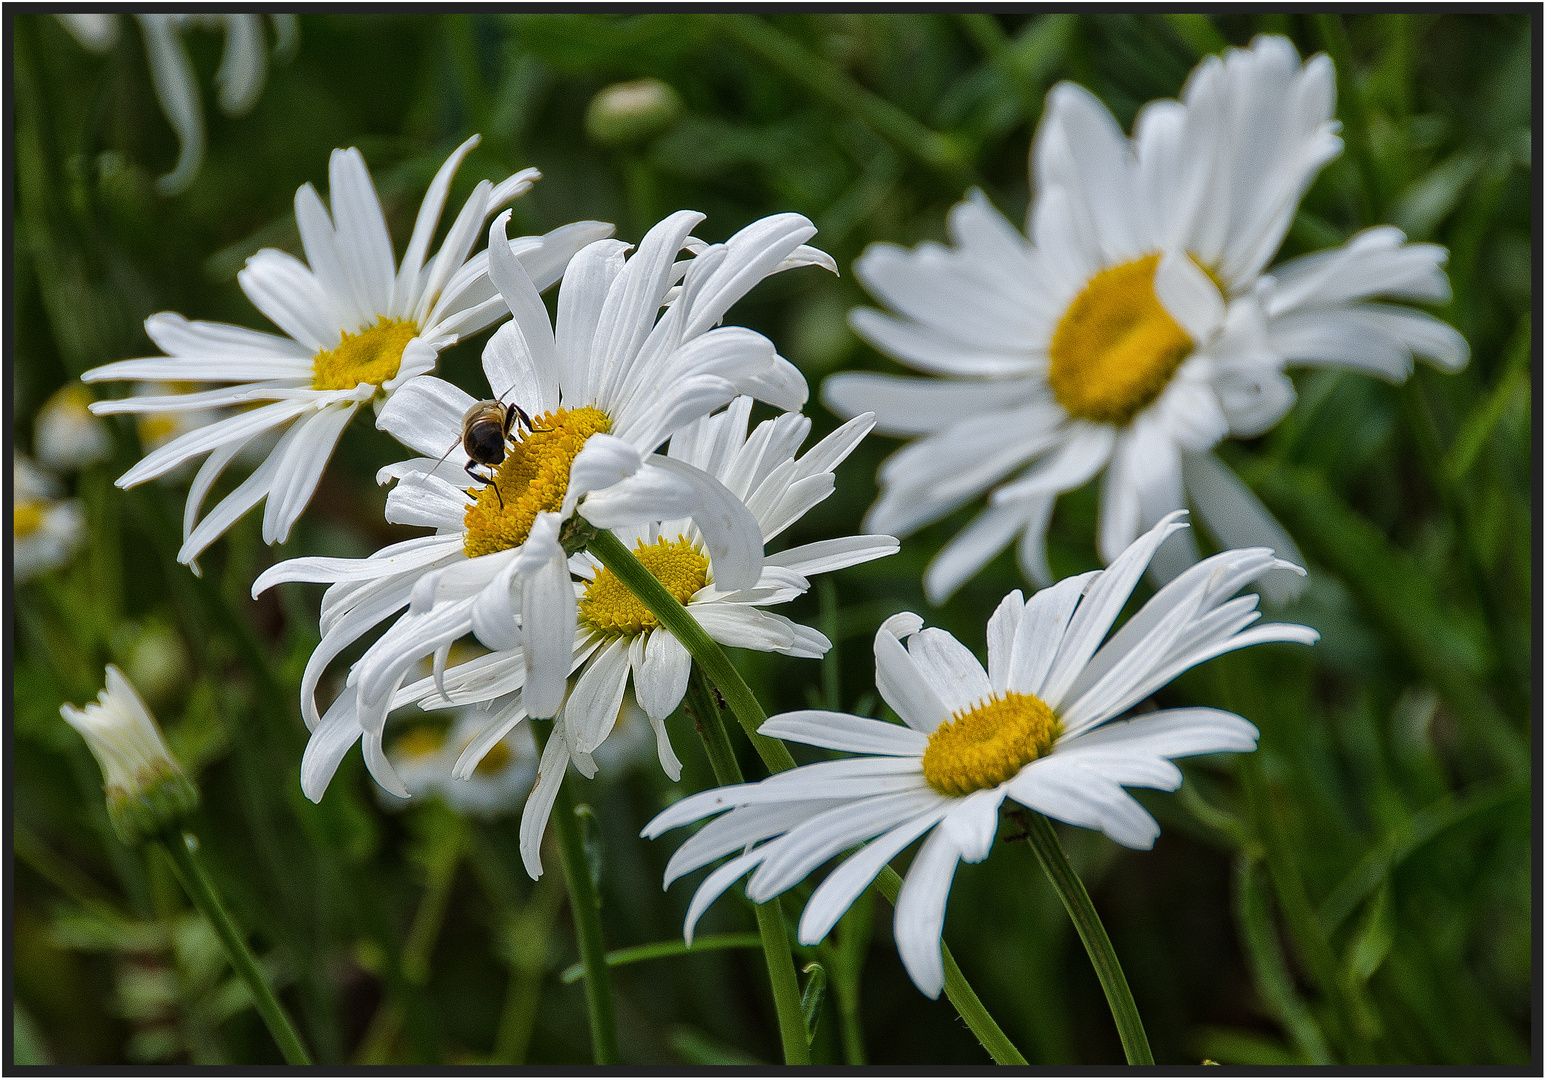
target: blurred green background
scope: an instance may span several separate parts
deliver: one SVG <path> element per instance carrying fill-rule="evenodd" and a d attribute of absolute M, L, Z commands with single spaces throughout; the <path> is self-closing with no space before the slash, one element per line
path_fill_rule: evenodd
<path fill-rule="evenodd" d="M 1160 693 L 1159 704 L 1214 704 L 1244 713 L 1262 729 L 1259 753 L 1188 763 L 1181 793 L 1140 796 L 1165 827 L 1153 853 L 1130 852 L 1082 829 L 1063 832 L 1122 958 L 1160 1063 L 1528 1067 L 1532 1042 L 1532 653 L 1531 24 L 1529 15 L 1205 16 L 1121 15 L 302 15 L 298 53 L 273 65 L 257 108 L 234 120 L 213 108 L 221 36 L 197 29 L 184 35 L 206 98 L 208 157 L 190 189 L 168 200 L 152 186 L 177 157 L 132 24 L 109 54 L 89 54 L 49 15 L 14 17 L 13 447 L 30 453 L 34 413 L 86 367 L 152 351 L 140 322 L 155 310 L 263 326 L 234 281 L 243 259 L 264 245 L 300 251 L 290 207 L 298 184 L 325 184 L 328 151 L 354 144 L 371 164 L 400 251 L 425 185 L 448 151 L 473 131 L 484 134 L 451 195 L 533 164 L 545 177 L 515 208 L 512 236 L 587 217 L 614 221 L 626 240 L 681 206 L 704 210 L 709 241 L 776 210 L 806 213 L 846 274 L 786 273 L 759 286 L 731 317 L 769 334 L 812 382 L 846 366 L 898 370 L 847 331 L 846 311 L 866 299 L 847 268 L 869 242 L 941 239 L 945 210 L 976 184 L 1013 220 L 1024 220 L 1027 148 L 1048 87 L 1064 77 L 1090 86 L 1126 127 L 1143 101 L 1175 94 L 1200 56 L 1272 31 L 1336 60 L 1345 152 L 1316 182 L 1293 225 L 1283 257 L 1332 244 L 1384 220 L 1449 247 L 1454 301 L 1440 312 L 1471 341 L 1471 365 L 1454 377 L 1423 368 L 1402 388 L 1331 370 L 1298 376 L 1299 405 L 1265 438 L 1221 450 L 1288 526 L 1310 560 L 1310 589 L 1283 617 L 1322 631 L 1314 650 L 1272 645 L 1211 662 Z M 163 861 L 124 849 L 108 829 L 96 766 L 57 708 L 94 697 L 110 660 L 136 678 L 205 796 L 197 828 L 218 881 L 322 1063 L 584 1063 L 590 1053 L 581 985 L 560 978 L 577 955 L 555 857 L 535 887 L 520 870 L 513 817 L 470 821 L 433 802 L 386 814 L 355 753 L 318 807 L 299 793 L 298 678 L 316 638 L 317 589 L 287 586 L 252 602 L 249 583 L 271 561 L 299 554 L 363 555 L 411 532 L 384 525 L 374 469 L 403 455 L 385 435 L 356 422 L 288 546 L 265 550 L 252 514 L 206 555 L 202 580 L 174 562 L 183 490 L 159 482 L 122 494 L 110 482 L 140 456 L 132 423 L 114 426 L 114 457 L 65 481 L 86 508 L 88 543 L 71 563 L 14 591 L 12 968 L 16 1063 L 275 1063 L 277 1052 Z M 1000 841 L 992 859 L 957 874 L 945 936 L 986 1005 L 1033 1063 L 1116 1064 L 1117 1036 L 1080 943 L 1025 844 Z M 965 513 L 907 540 L 899 556 L 839 573 L 788 611 L 838 642 L 826 663 L 744 654 L 736 657 L 770 713 L 816 701 L 873 708 L 870 638 L 883 615 L 912 608 L 981 650 L 986 615 L 1019 576 L 1005 554 L 941 610 L 923 601 L 918 577 Z M 638 964 L 615 971 L 624 1063 L 642 1067 L 780 1060 L 761 954 L 742 948 Z M 890 940 L 890 906 L 864 900 L 867 947 L 821 955 L 833 977 L 814 1041 L 817 1062 L 984 1064 L 989 1060 L 947 1003 L 926 1001 L 905 978 Z M 648 766 L 580 789 L 592 808 L 609 948 L 676 939 L 691 887 L 659 888 L 672 845 L 636 838 L 673 786 Z M 790 532 L 789 544 L 856 530 L 891 441 L 872 437 L 839 473 L 839 492 Z M 1049 546 L 1057 575 L 1093 568 L 1094 488 L 1059 502 Z M 620 118 L 591 103 L 609 85 L 649 77 L 672 88 L 652 123 Z M 671 721 L 687 791 L 712 783 L 689 719 Z M 444 353 L 441 373 L 481 397 L 480 337 Z M 706 917 L 704 932 L 750 931 L 752 911 L 734 889 Z M 813 399 L 816 436 L 836 423 Z"/>

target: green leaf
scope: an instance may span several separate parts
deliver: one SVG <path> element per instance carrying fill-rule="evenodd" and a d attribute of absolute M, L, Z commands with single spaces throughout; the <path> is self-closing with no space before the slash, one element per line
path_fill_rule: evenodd
<path fill-rule="evenodd" d="M 801 1009 L 806 1028 L 808 1044 L 813 1041 L 827 984 L 826 971 L 819 962 L 810 962 L 802 971 L 808 976 L 801 995 Z"/>

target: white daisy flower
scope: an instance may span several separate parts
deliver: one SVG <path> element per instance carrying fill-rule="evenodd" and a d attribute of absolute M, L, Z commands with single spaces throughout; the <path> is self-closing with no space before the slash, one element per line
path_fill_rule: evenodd
<path fill-rule="evenodd" d="M 60 388 L 45 401 L 34 421 L 34 451 L 37 458 L 44 466 L 59 472 L 71 472 L 108 459 L 112 453 L 111 437 L 104 423 L 88 410 L 93 399 L 89 391 L 79 384 L 72 383 Z"/>
<path fill-rule="evenodd" d="M 541 875 L 540 844 L 568 759 L 586 778 L 596 775 L 598 764 L 591 757 L 611 735 L 629 691 L 652 727 L 660 765 L 672 782 L 680 779 L 681 765 L 672 748 L 665 724 L 686 693 L 693 661 L 686 649 L 622 583 L 586 551 L 569 559 L 579 611 L 570 662 L 574 685 L 554 721 L 538 783 L 526 807 L 521 826 L 522 857 L 533 879 Z M 823 657 L 831 643 L 819 632 L 762 609 L 792 600 L 809 590 L 809 577 L 895 553 L 898 541 L 888 536 L 840 537 L 794 547 L 765 557 L 760 576 L 750 588 L 724 589 L 702 530 L 686 518 L 613 531 L 716 641 L 723 645 L 808 658 Z M 697 467 L 724 484 L 755 518 L 764 546 L 834 491 L 833 471 L 869 432 L 871 416 L 849 421 L 797 459 L 796 452 L 810 430 L 810 419 L 792 412 L 762 423 L 747 437 L 752 398 L 740 396 L 726 411 L 697 421 L 672 437 L 668 457 Z M 470 776 L 484 753 L 529 715 L 521 690 L 526 680 L 526 660 L 522 646 L 490 653 L 404 688 L 397 701 L 416 701 L 427 710 L 445 703 L 479 704 L 492 712 L 482 733 L 468 743 L 455 775 Z"/>
<path fill-rule="evenodd" d="M 94 403 L 94 413 L 163 413 L 262 403 L 185 434 L 155 449 L 116 482 L 127 489 L 207 454 L 188 495 L 179 561 L 189 563 L 242 516 L 267 498 L 263 521 L 264 542 L 283 542 L 307 505 L 344 428 L 362 404 L 387 398 L 402 384 L 434 368 L 439 351 L 504 316 L 508 310 L 488 279 L 488 253 L 469 256 L 488 214 L 528 190 L 540 174 L 526 169 L 496 186 L 484 181 L 475 188 L 433 259 L 427 256 L 455 170 L 479 139 L 474 135 L 450 156 L 429 187 L 400 268 L 396 266 L 384 216 L 363 158 L 356 149 L 334 151 L 330 165 L 331 215 L 310 183 L 297 190 L 294 211 L 309 265 L 284 252 L 265 248 L 249 259 L 238 280 L 250 300 L 285 333 L 281 336 L 162 312 L 146 320 L 147 333 L 168 355 L 112 363 L 85 373 L 84 381 L 135 379 L 231 384 L 217 389 L 158 397 L 134 397 Z M 610 224 L 581 222 L 507 244 L 540 288 L 553 284 L 578 247 L 612 232 Z M 283 427 L 284 434 L 263 464 L 199 522 L 203 500 L 232 459 L 257 437 Z"/>
<path fill-rule="evenodd" d="M 13 454 L 13 579 L 19 583 L 34 578 L 66 564 L 85 540 L 86 525 L 83 511 L 78 499 L 59 499 L 57 483 L 22 455 Z"/>
<path fill-rule="evenodd" d="M 453 777 L 454 766 L 468 742 L 483 729 L 487 717 L 475 708 L 459 710 L 447 729 L 441 729 L 430 723 L 416 723 L 387 746 L 387 757 L 413 798 L 437 797 L 456 812 L 479 818 L 500 817 L 516 808 L 530 792 L 536 777 L 538 755 L 531 732 L 526 728 L 515 730 L 491 746 L 476 768 L 464 777 Z M 382 802 L 389 809 L 402 808 L 403 802 L 382 791 Z"/>
<path fill-rule="evenodd" d="M 194 27 L 225 32 L 223 57 L 215 76 L 221 112 L 236 117 L 250 111 L 261 95 L 268 68 L 262 16 L 254 14 L 159 13 L 134 15 L 143 35 L 152 83 L 163 112 L 179 138 L 179 157 L 172 172 L 158 179 L 157 187 L 163 195 L 177 195 L 191 184 L 203 162 L 205 133 L 200 91 L 190 59 L 180 37 L 184 30 Z M 83 47 L 97 53 L 109 52 L 119 37 L 118 16 L 112 13 L 75 13 L 56 16 Z M 273 14 L 272 19 L 278 54 L 292 53 L 298 37 L 298 21 L 294 14 Z"/>
<path fill-rule="evenodd" d="M 862 755 L 800 767 L 761 781 L 703 792 L 672 805 L 644 828 L 645 837 L 729 810 L 677 849 L 667 867 L 665 884 L 722 856 L 736 854 L 705 879 L 690 904 L 684 932 L 688 942 L 706 906 L 748 872 L 747 896 L 759 903 L 771 899 L 844 850 L 864 845 L 826 877 L 807 902 L 798 930 L 801 943 L 817 944 L 886 863 L 916 839 L 928 835 L 907 873 L 896 907 L 895 936 L 904 966 L 923 993 L 936 998 L 944 982 L 940 938 L 948 893 L 957 861 L 979 862 L 989 854 L 1005 797 L 1070 824 L 1099 829 L 1118 844 L 1150 849 L 1160 827 L 1123 786 L 1175 790 L 1183 780 L 1173 757 L 1254 750 L 1257 731 L 1239 716 L 1209 708 L 1167 709 L 1110 724 L 1188 668 L 1228 651 L 1269 641 L 1315 642 L 1317 633 L 1303 625 L 1271 624 L 1245 629 L 1258 618 L 1254 594 L 1230 599 L 1236 590 L 1272 568 L 1298 570 L 1266 549 L 1231 550 L 1197 563 L 1162 589 L 1102 645 L 1114 621 L 1160 544 L 1181 525 L 1175 511 L 1112 561 L 1111 568 L 1064 580 L 1025 599 L 1010 592 L 987 624 L 988 669 L 956 638 L 907 612 L 888 619 L 875 638 L 877 689 L 906 725 L 833 712 L 801 711 L 778 715 L 762 725 L 761 734 Z"/>
<path fill-rule="evenodd" d="M 874 245 L 854 266 L 860 281 L 898 314 L 860 308 L 850 316 L 854 330 L 874 346 L 932 379 L 910 379 L 867 373 L 835 374 L 823 387 L 823 400 L 841 416 L 874 410 L 880 433 L 920 439 L 886 461 L 866 527 L 903 536 L 992 491 L 988 508 L 941 550 L 925 574 L 926 595 L 939 604 L 1016 537 L 1023 571 L 1039 586 L 1051 580 L 1043 545 L 1055 498 L 1105 472 L 1097 547 L 1108 564 L 1143 530 L 1190 501 L 1222 548 L 1265 544 L 1298 561 L 1292 541 L 1243 484 L 1209 451 L 1224 438 L 1257 436 L 1278 422 L 1295 400 L 1286 364 L 1353 367 L 1399 382 L 1419 356 L 1451 372 L 1467 363 L 1467 344 L 1453 328 L 1425 313 L 1376 299 L 1441 302 L 1449 298 L 1443 247 L 1410 243 L 1392 226 L 1367 229 L 1339 248 L 1294 259 L 1264 274 L 1290 225 L 1300 199 L 1322 167 L 1339 153 L 1332 63 L 1323 55 L 1302 64 L 1287 39 L 1262 36 L 1248 49 L 1208 58 L 1191 74 L 1179 100 L 1154 101 L 1139 112 L 1130 141 L 1091 93 L 1068 82 L 1053 88 L 1032 150 L 1034 199 L 1024 239 L 975 192 L 948 215 L 951 247 Z M 1164 581 L 1198 557 L 1188 532 L 1159 553 L 1152 571 Z M 1273 574 L 1261 584 L 1271 600 L 1298 588 L 1292 575 Z"/>
<path fill-rule="evenodd" d="M 390 792 L 403 791 L 381 749 L 381 729 L 399 688 L 419 660 L 430 655 L 442 671 L 450 644 L 470 633 L 496 652 L 522 649 L 524 706 L 532 716 L 553 716 L 563 703 L 579 611 L 562 540 L 579 512 L 595 528 L 621 527 L 679 517 L 692 519 L 726 592 L 753 588 L 763 568 L 758 521 L 724 484 L 691 462 L 652 451 L 682 428 L 745 393 L 786 410 L 800 408 L 809 393 L 803 378 L 765 337 L 742 327 L 718 327 L 728 308 L 763 277 L 786 268 L 813 264 L 835 269 L 829 256 L 803 244 L 815 228 L 800 214 L 776 215 L 751 224 L 724 244 L 707 245 L 689 236 L 703 215 L 682 210 L 651 229 L 630 259 L 622 242 L 603 240 L 582 249 L 564 274 L 555 329 L 522 263 L 502 254 L 503 217 L 494 223 L 490 274 L 515 316 L 493 336 L 483 356 L 485 374 L 502 402 L 520 406 L 532 419 L 532 431 L 516 426 L 490 482 L 471 487 L 462 424 L 475 399 L 448 383 L 428 375 L 410 381 L 384 406 L 377 425 L 426 457 L 386 467 L 379 477 L 399 480 L 387 499 L 388 521 L 437 529 L 436 535 L 395 544 L 365 560 L 297 559 L 272 567 L 255 582 L 254 595 L 281 581 L 329 581 L 322 608 L 322 638 L 302 681 L 302 712 L 313 732 L 303 763 L 303 789 L 319 800 L 344 753 L 361 737 L 370 771 Z M 351 641 L 407 608 L 351 669 L 344 694 L 320 717 L 313 695 L 323 669 Z M 691 260 L 675 261 L 683 249 L 697 252 Z"/>

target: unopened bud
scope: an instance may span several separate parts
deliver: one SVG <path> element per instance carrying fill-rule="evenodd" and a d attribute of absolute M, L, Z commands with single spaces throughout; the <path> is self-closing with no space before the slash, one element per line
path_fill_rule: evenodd
<path fill-rule="evenodd" d="M 198 805 L 198 793 L 171 755 L 156 722 L 132 685 L 116 666 L 106 667 L 106 686 L 96 702 L 77 708 L 68 704 L 61 706 L 61 716 L 84 738 L 102 770 L 109 816 L 119 837 L 130 847 L 163 835 L 181 824 Z"/>
<path fill-rule="evenodd" d="M 595 95 L 587 109 L 586 130 L 593 142 L 607 146 L 623 146 L 642 142 L 662 132 L 676 122 L 682 111 L 682 101 L 674 88 L 657 79 L 646 78 L 607 86 Z"/>

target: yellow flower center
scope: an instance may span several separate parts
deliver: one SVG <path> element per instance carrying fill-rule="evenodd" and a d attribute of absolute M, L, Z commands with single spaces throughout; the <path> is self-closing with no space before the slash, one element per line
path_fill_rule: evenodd
<path fill-rule="evenodd" d="M 443 733 L 432 725 L 421 724 L 400 736 L 396 741 L 393 748 L 396 753 L 410 759 L 420 759 L 432 756 L 440 750 L 444 742 Z"/>
<path fill-rule="evenodd" d="M 1025 765 L 1048 753 L 1061 732 L 1061 725 L 1052 710 L 1036 696 L 1009 691 L 988 698 L 942 723 L 930 736 L 922 760 L 922 769 L 928 784 L 947 796 L 963 796 L 977 790 L 996 786 L 1012 778 Z"/>
<path fill-rule="evenodd" d="M 579 605 L 580 617 L 597 632 L 614 637 L 635 635 L 659 625 L 655 616 L 610 570 L 602 569 L 587 587 Z M 696 551 L 690 541 L 680 535 L 675 542 L 668 542 L 663 538 L 650 546 L 639 540 L 634 553 L 652 575 L 683 605 L 707 583 L 708 559 Z"/>
<path fill-rule="evenodd" d="M 1161 255 L 1155 254 L 1098 272 L 1072 302 L 1055 329 L 1049 350 L 1049 381 L 1059 403 L 1070 415 L 1101 423 L 1124 424 L 1158 397 L 1196 343 L 1165 309 L 1154 292 L 1153 280 Z"/>
<path fill-rule="evenodd" d="M 474 769 L 474 774 L 486 777 L 490 777 L 496 775 L 508 766 L 512 757 L 511 751 L 503 740 L 492 746 Z"/>
<path fill-rule="evenodd" d="M 410 321 L 391 319 L 381 315 L 376 325 L 354 334 L 344 331 L 338 346 L 317 353 L 313 361 L 313 389 L 321 391 L 353 389 L 362 383 L 380 386 L 398 373 L 406 344 L 418 334 L 418 328 Z"/>
<path fill-rule="evenodd" d="M 42 527 L 44 506 L 39 502 L 17 500 L 13 508 L 13 538 L 19 539 L 30 535 Z"/>
<path fill-rule="evenodd" d="M 477 491 L 477 502 L 464 516 L 465 532 L 464 551 L 471 558 L 515 547 L 525 542 L 539 512 L 560 510 L 566 495 L 571 464 L 590 435 L 610 430 L 611 421 L 605 413 L 591 406 L 571 410 L 559 409 L 534 419 L 535 431 L 524 432 L 508 446 L 505 460 L 498 466 L 495 481 Z"/>
<path fill-rule="evenodd" d="M 142 415 L 137 418 L 137 427 L 141 443 L 148 450 L 156 447 L 172 438 L 178 432 L 178 422 L 177 415 L 172 413 L 151 413 Z"/>

